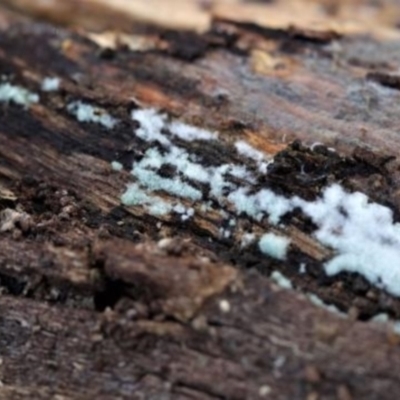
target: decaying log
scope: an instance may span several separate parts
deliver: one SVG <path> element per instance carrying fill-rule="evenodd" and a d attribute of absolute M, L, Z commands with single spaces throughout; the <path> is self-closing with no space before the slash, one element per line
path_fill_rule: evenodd
<path fill-rule="evenodd" d="M 390 325 L 370 321 L 376 314 L 387 313 L 393 320 L 400 319 L 400 301 L 355 274 L 344 273 L 328 278 L 322 265 L 333 253 L 314 238 L 310 220 L 292 212 L 279 226 L 236 213 L 228 202 L 218 204 L 203 186 L 196 186 L 210 207 L 182 200 L 183 205 L 193 207 L 195 215 L 186 221 L 173 213 L 155 216 L 144 207 L 121 205 L 121 196 L 132 179 L 130 168 L 145 152 L 149 145 L 134 134 L 138 124 L 131 118 L 132 110 L 154 107 L 173 118 L 220 133 L 217 143 L 180 142 L 180 146 L 203 160 L 206 165 L 237 163 L 253 171 L 259 185 L 266 185 L 281 195 L 315 199 L 328 183 L 339 183 L 349 191 L 363 191 L 372 201 L 389 206 L 398 222 L 400 206 L 398 111 L 400 79 L 397 73 L 400 36 L 396 26 L 400 12 L 394 1 L 383 2 L 372 11 L 367 2 L 300 1 L 282 2 L 185 2 L 186 26 L 159 13 L 148 13 L 147 2 L 129 1 L 129 14 L 123 2 L 61 0 L 43 3 L 7 0 L 0 1 L 0 74 L 3 80 L 38 94 L 41 100 L 26 106 L 0 101 L 0 381 L 0 399 L 262 399 L 394 399 L 400 391 L 399 337 Z M 261 253 L 256 243 L 242 247 L 243 234 L 250 231 L 258 236 L 268 230 L 291 238 L 291 245 L 287 260 L 274 259 Z M 95 123 L 79 122 L 67 109 L 76 100 L 96 105 L 119 121 L 112 130 Z M 234 145 L 240 139 L 245 141 L 274 161 L 265 177 L 257 171 L 257 164 L 236 153 Z M 294 290 L 281 289 L 268 276 L 278 270 L 291 280 Z M 42 91 L 44 79 L 58 76 L 61 85 L 57 91 Z M 160 192 L 162 200 L 173 202 L 177 196 Z M 363 12 L 368 12 L 375 25 L 370 30 Z M 112 170 L 112 161 L 120 162 L 122 171 Z M 233 218 L 235 227 L 224 234 Z M 308 270 L 298 272 L 303 263 Z M 181 7 L 180 0 L 170 6 Z"/>

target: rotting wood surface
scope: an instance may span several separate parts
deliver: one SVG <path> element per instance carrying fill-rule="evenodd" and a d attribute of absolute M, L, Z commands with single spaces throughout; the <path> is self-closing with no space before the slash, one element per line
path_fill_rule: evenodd
<path fill-rule="evenodd" d="M 128 172 L 132 162 L 146 147 L 133 134 L 136 125 L 129 115 L 133 108 L 154 106 L 181 120 L 221 132 L 219 144 L 191 149 L 203 157 L 225 162 L 239 161 L 232 144 L 243 139 L 276 159 L 265 183 L 281 194 L 315 198 L 325 183 L 338 182 L 350 190 L 361 190 L 377 202 L 392 207 L 397 221 L 400 204 L 397 151 L 399 147 L 398 78 L 395 73 L 400 42 L 395 29 L 382 23 L 371 37 L 357 36 L 358 31 L 306 30 L 302 27 L 266 26 L 229 19 L 222 11 L 206 33 L 181 32 L 153 25 L 133 24 L 114 51 L 97 46 L 111 36 L 71 31 L 32 21 L 1 8 L 0 19 L 0 74 L 40 95 L 41 100 L 27 109 L 12 104 L 0 105 L 0 195 L 2 226 L 0 254 L 1 310 L 0 337 L 2 359 L 0 399 L 52 398 L 225 399 L 395 399 L 400 391 L 399 339 L 388 327 L 364 321 L 383 311 L 400 319 L 400 302 L 355 276 L 325 277 L 321 263 L 330 253 L 310 236 L 310 222 L 296 215 L 288 216 L 285 231 L 295 243 L 285 263 L 261 255 L 256 246 L 240 249 L 240 233 L 252 225 L 256 233 L 270 229 L 267 223 L 256 224 L 243 217 L 237 218 L 237 234 L 223 239 L 219 231 L 224 222 L 219 212 L 196 210 L 196 218 L 185 223 L 171 215 L 158 219 L 139 207 L 121 207 L 120 196 L 131 179 Z M 122 122 L 110 132 L 94 124 L 81 124 L 66 112 L 66 104 L 81 99 L 101 106 Z M 313 293 L 349 315 L 344 319 L 310 303 L 304 293 Z M 280 270 L 293 281 L 296 291 L 281 290 L 266 277 L 274 270 Z M 53 93 L 40 93 L 42 79 L 51 76 L 61 77 L 61 89 Z M 294 139 L 309 145 L 319 142 L 337 149 L 335 154 L 322 145 L 312 150 Z M 116 159 L 124 165 L 124 172 L 114 172 L 109 164 Z M 307 274 L 299 274 L 299 264 L 308 263 Z M 307 179 L 300 173 L 305 166 Z"/>

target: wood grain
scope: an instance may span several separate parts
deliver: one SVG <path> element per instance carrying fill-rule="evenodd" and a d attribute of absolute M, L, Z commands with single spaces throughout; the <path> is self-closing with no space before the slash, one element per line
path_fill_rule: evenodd
<path fill-rule="evenodd" d="M 233 142 L 243 139 L 276 160 L 264 183 L 282 194 L 316 198 L 325 183 L 339 182 L 350 190 L 361 190 L 375 201 L 390 207 L 398 221 L 400 205 L 398 110 L 399 99 L 397 71 L 400 43 L 396 26 L 399 9 L 390 1 L 374 6 L 361 1 L 343 2 L 215 2 L 211 5 L 186 2 L 184 27 L 200 32 L 182 30 L 179 21 L 165 17 L 163 9 L 148 15 L 148 2 L 113 3 L 85 2 L 58 2 L 36 2 L 2 1 L 0 11 L 0 74 L 40 95 L 40 103 L 25 108 L 12 104 L 0 104 L 0 359 L 0 398 L 9 399 L 252 399 L 394 399 L 399 391 L 399 338 L 390 326 L 367 321 L 382 311 L 400 319 L 400 302 L 357 277 L 348 275 L 329 278 L 323 272 L 322 263 L 332 252 L 310 236 L 310 222 L 297 215 L 290 216 L 285 227 L 271 227 L 267 221 L 255 222 L 243 215 L 236 216 L 229 204 L 205 212 L 195 203 L 195 218 L 186 223 L 173 215 L 156 218 L 142 207 L 123 207 L 119 198 L 132 178 L 129 173 L 132 164 L 148 147 L 134 135 L 136 127 L 129 113 L 138 107 L 155 107 L 180 120 L 220 132 L 217 144 L 199 146 L 182 142 L 182 147 L 216 163 L 241 163 L 254 171 L 256 166 L 236 154 Z M 270 230 L 290 236 L 292 243 L 287 261 L 276 261 L 261 254 L 256 245 L 241 250 L 241 236 L 250 229 L 257 234 Z M 69 102 L 82 99 L 102 107 L 121 122 L 111 132 L 97 125 L 80 123 L 65 110 Z M 282 290 L 267 277 L 276 269 L 290 278 L 296 290 Z M 61 89 L 51 94 L 40 91 L 41 80 L 51 75 L 61 78 Z M 309 300 L 310 292 L 339 308 L 345 317 L 316 306 Z M 232 237 L 224 238 L 219 231 L 227 219 L 221 215 L 221 209 L 237 223 Z M 112 160 L 123 163 L 123 172 L 112 171 Z M 116 14 L 124 13 L 117 23 L 124 35 L 114 31 Z M 298 272 L 301 262 L 310 266 L 305 275 Z M 309 166 L 307 180 L 300 172 L 303 165 Z M 375 22 L 368 37 L 367 21 Z M 160 194 L 167 201 L 177 200 L 171 195 Z M 315 141 L 324 144 L 311 150 Z M 354 25 L 344 23 L 351 17 Z"/>

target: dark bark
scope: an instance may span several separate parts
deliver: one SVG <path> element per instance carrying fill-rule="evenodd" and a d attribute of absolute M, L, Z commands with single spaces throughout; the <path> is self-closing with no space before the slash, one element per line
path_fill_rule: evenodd
<path fill-rule="evenodd" d="M 394 399 L 400 390 L 399 338 L 387 327 L 363 321 L 382 311 L 400 318 L 400 302 L 354 276 L 325 277 L 321 262 L 332 253 L 310 237 L 310 222 L 293 214 L 284 230 L 294 244 L 286 262 L 271 260 L 254 247 L 240 250 L 240 234 L 250 225 L 256 233 L 272 228 L 265 222 L 255 223 L 243 216 L 237 218 L 238 233 L 223 239 L 218 231 L 224 222 L 219 213 L 197 209 L 195 218 L 186 223 L 173 216 L 155 218 L 139 207 L 122 207 L 119 198 L 130 178 L 128 171 L 135 156 L 146 148 L 133 134 L 135 124 L 129 113 L 135 107 L 154 106 L 188 122 L 220 131 L 220 143 L 211 145 L 182 144 L 207 159 L 224 163 L 239 160 L 232 143 L 242 138 L 276 159 L 265 183 L 281 194 L 315 198 L 322 189 L 316 182 L 324 172 L 324 182 L 339 182 L 350 190 L 361 190 L 375 201 L 392 207 L 397 220 L 400 206 L 397 151 L 400 147 L 397 78 L 388 73 L 397 64 L 400 38 L 386 39 L 299 28 L 268 27 L 218 18 L 206 33 L 181 32 L 154 26 L 130 28 L 147 48 L 137 52 L 124 46 L 106 51 L 88 39 L 86 33 L 60 29 L 0 9 L 0 71 L 14 82 L 37 93 L 45 76 L 60 76 L 62 89 L 53 93 L 41 93 L 41 102 L 28 108 L 0 103 L 0 208 L 1 212 L 0 285 L 2 289 L 0 331 L 1 376 L 0 399 L 52 398 L 98 399 L 255 399 L 265 397 L 276 399 Z M 112 132 L 93 124 L 81 124 L 66 112 L 66 103 L 80 99 L 97 104 L 122 121 Z M 347 313 L 346 319 L 313 305 L 303 293 L 313 292 Z M 279 269 L 293 281 L 296 291 L 279 290 L 265 275 Z M 109 164 L 116 159 L 126 167 L 123 173 L 113 172 Z M 314 151 L 294 140 L 325 144 Z M 302 165 L 309 166 L 307 183 L 298 175 Z M 305 275 L 297 273 L 302 261 L 310 266 Z M 325 146 L 335 146 L 337 153 L 327 151 Z M 223 211 L 234 216 L 228 205 Z"/>

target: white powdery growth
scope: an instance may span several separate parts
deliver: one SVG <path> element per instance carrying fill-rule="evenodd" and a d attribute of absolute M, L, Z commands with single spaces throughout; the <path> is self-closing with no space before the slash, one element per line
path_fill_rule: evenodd
<path fill-rule="evenodd" d="M 181 148 L 174 146 L 172 146 L 165 154 L 164 156 L 159 155 L 160 159 L 162 160 L 162 164 L 166 164 L 174 166 L 181 173 L 188 178 L 200 182 L 205 183 L 209 181 L 210 177 L 208 170 L 199 163 L 192 161 L 191 158 L 194 159 L 187 151 Z"/>
<path fill-rule="evenodd" d="M 156 196 L 151 196 L 141 189 L 136 183 L 128 185 L 126 192 L 121 196 L 121 202 L 125 205 L 130 206 L 134 206 L 139 205 L 144 206 L 148 210 L 150 214 L 155 215 L 164 215 L 168 214 L 173 210 L 173 206 L 169 203 L 165 201 L 161 198 Z"/>
<path fill-rule="evenodd" d="M 392 211 L 388 208 L 375 203 L 369 203 L 366 195 L 358 192 L 350 194 L 345 192 L 341 186 L 333 185 L 325 190 L 322 198 L 314 202 L 307 202 L 297 198 L 293 198 L 293 203 L 309 216 L 318 227 L 315 236 L 320 242 L 336 250 L 339 253 L 324 265 L 328 275 L 334 275 L 342 271 L 353 272 L 361 274 L 371 283 L 386 290 L 393 295 L 400 296 L 400 224 L 393 222 Z"/>
<path fill-rule="evenodd" d="M 25 107 L 29 107 L 30 105 L 39 101 L 39 96 L 20 86 L 13 85 L 7 82 L 0 84 L 0 102 L 8 103 L 12 102 L 16 104 L 21 105 Z"/>
<path fill-rule="evenodd" d="M 140 127 L 136 131 L 136 135 L 143 140 L 149 142 L 158 142 L 164 146 L 168 146 L 172 144 L 167 137 L 161 132 L 165 127 L 167 118 L 166 115 L 160 114 L 154 109 L 140 109 L 132 111 L 132 119 L 140 123 Z"/>
<path fill-rule="evenodd" d="M 195 210 L 192 208 L 187 208 L 185 213 L 181 216 L 181 220 L 184 221 L 185 221 L 193 217 L 195 213 Z"/>
<path fill-rule="evenodd" d="M 145 157 L 139 162 L 134 164 L 131 172 L 133 176 L 135 176 L 142 186 L 151 191 L 164 191 L 168 193 L 182 198 L 186 198 L 195 201 L 202 199 L 202 192 L 191 185 L 183 181 L 179 177 L 169 178 L 162 177 L 151 168 L 156 168 L 159 166 L 163 165 L 163 158 L 159 159 L 158 157 L 152 158 Z M 157 151 L 156 149 L 152 149 L 153 153 Z"/>
<path fill-rule="evenodd" d="M 173 211 L 176 213 L 181 215 L 181 220 L 184 221 L 185 221 L 193 217 L 195 213 L 195 210 L 192 208 L 187 208 L 181 204 L 180 203 L 173 207 Z"/>
<path fill-rule="evenodd" d="M 276 194 L 269 189 L 254 190 L 255 177 L 242 165 L 228 164 L 206 167 L 200 163 L 196 156 L 173 144 L 171 140 L 175 136 L 185 140 L 215 140 L 212 133 L 178 122 L 169 123 L 166 115 L 161 115 L 155 110 L 135 110 L 131 116 L 138 121 L 140 125 L 136 132 L 137 136 L 148 142 L 157 142 L 164 147 L 163 152 L 155 148 L 149 149 L 141 161 L 135 164 L 132 172 L 142 187 L 150 191 L 165 191 L 172 195 L 195 201 L 202 200 L 203 193 L 187 181 L 197 182 L 209 186 L 209 195 L 221 206 L 226 205 L 226 201 L 231 203 L 237 215 L 242 213 L 259 221 L 266 217 L 271 224 L 277 225 L 285 215 L 297 208 L 310 218 L 317 227 L 315 237 L 323 244 L 332 248 L 336 253 L 324 266 L 328 275 L 333 275 L 343 271 L 359 273 L 371 283 L 386 290 L 393 295 L 400 296 L 400 224 L 394 223 L 392 213 L 390 209 L 368 201 L 368 197 L 361 193 L 346 193 L 340 185 L 334 185 L 325 189 L 321 198 L 311 202 L 296 197 L 288 198 Z M 279 259 L 285 259 L 289 239 L 270 234 L 262 236 L 259 244 L 260 250 Z M 264 162 L 264 155 L 244 142 L 240 141 L 235 144 L 237 150 L 242 156 L 253 159 L 259 165 Z M 160 176 L 159 171 L 164 164 L 176 168 L 177 174 L 170 178 Z M 245 185 L 238 183 L 235 177 L 247 182 Z M 200 204 L 200 209 L 209 209 L 204 204 Z M 243 247 L 248 245 L 244 239 Z"/>
<path fill-rule="evenodd" d="M 204 167 L 198 160 L 196 156 L 173 144 L 166 134 L 168 131 L 172 135 L 186 141 L 201 140 L 217 140 L 217 133 L 211 132 L 177 121 L 168 123 L 166 114 L 160 114 L 156 109 L 142 109 L 132 111 L 132 119 L 136 120 L 140 125 L 136 131 L 136 136 L 147 142 L 157 142 L 166 150 L 162 153 L 156 148 L 149 148 L 140 162 L 134 164 L 132 173 L 140 182 L 142 186 L 152 191 L 159 190 L 165 191 L 172 195 L 183 197 L 196 201 L 202 199 L 202 193 L 191 185 L 183 181 L 179 176 L 169 179 L 161 177 L 157 172 L 162 166 L 167 165 L 174 167 L 180 175 L 187 179 L 209 185 L 211 196 L 219 200 L 228 192 L 233 190 L 236 186 L 227 180 L 227 175 L 252 183 L 256 182 L 253 176 L 244 165 L 226 164 L 218 166 Z"/>
<path fill-rule="evenodd" d="M 226 239 L 230 238 L 231 234 L 231 233 L 228 229 L 220 228 L 219 231 L 220 238 Z"/>
<path fill-rule="evenodd" d="M 111 164 L 112 169 L 115 171 L 121 171 L 123 170 L 123 166 L 120 162 L 116 161 L 112 161 Z"/>
<path fill-rule="evenodd" d="M 114 128 L 118 121 L 107 113 L 106 111 L 100 108 L 84 103 L 80 101 L 71 102 L 67 107 L 68 112 L 75 116 L 79 122 L 90 122 L 97 123 L 109 129 Z"/>
<path fill-rule="evenodd" d="M 293 289 L 293 286 L 290 280 L 281 273 L 282 272 L 277 271 L 273 271 L 270 277 L 276 284 L 282 288 L 287 289 Z"/>
<path fill-rule="evenodd" d="M 390 320 L 390 318 L 388 314 L 386 313 L 380 313 L 371 318 L 369 321 L 375 323 L 388 323 Z"/>
<path fill-rule="evenodd" d="M 246 167 L 242 165 L 228 164 L 229 166 L 228 172 L 230 175 L 245 181 L 249 183 L 254 183 L 256 182 L 254 176 L 250 173 Z"/>
<path fill-rule="evenodd" d="M 396 335 L 400 335 L 400 321 L 398 320 L 391 320 L 389 315 L 386 313 L 381 313 L 376 315 L 368 321 L 377 324 L 384 324 L 388 327 L 392 329 L 392 330 Z"/>
<path fill-rule="evenodd" d="M 359 192 L 348 193 L 339 185 L 335 184 L 325 189 L 321 198 L 313 202 L 308 202 L 297 197 L 287 199 L 266 189 L 252 195 L 248 195 L 248 189 L 241 188 L 231 193 L 228 197 L 238 212 L 243 212 L 256 219 L 262 218 L 264 212 L 268 213 L 270 222 L 279 223 L 280 218 L 297 207 L 316 224 L 317 229 L 314 235 L 321 243 L 332 248 L 336 251 L 336 255 L 324 265 L 327 275 L 335 275 L 343 271 L 358 273 L 365 277 L 369 282 L 396 296 L 400 296 L 400 223 L 393 223 L 393 215 L 390 209 L 381 205 L 369 202 L 367 196 Z M 262 237 L 259 244 L 261 251 L 272 256 L 279 246 L 275 246 L 275 237 L 268 234 Z M 276 259 L 287 254 L 283 250 L 275 254 Z M 282 242 L 282 248 L 284 248 L 286 243 Z"/>
<path fill-rule="evenodd" d="M 261 252 L 273 258 L 280 260 L 285 260 L 287 255 L 287 251 L 290 243 L 290 239 L 286 237 L 277 235 L 273 233 L 267 233 L 262 236 L 259 241 L 259 248 Z"/>
<path fill-rule="evenodd" d="M 229 165 L 225 164 L 218 167 L 213 167 L 210 171 L 210 177 L 209 181 L 210 189 L 210 193 L 214 198 L 219 199 L 223 197 L 225 190 L 232 188 L 232 183 L 228 182 L 225 177 L 229 169 Z"/>
<path fill-rule="evenodd" d="M 149 109 L 141 109 L 132 111 L 132 119 L 137 121 L 140 125 L 136 132 L 136 135 L 146 142 L 158 142 L 165 147 L 171 146 L 172 144 L 169 138 L 165 135 L 163 131 L 169 131 L 171 135 L 185 141 L 192 141 L 196 140 L 203 141 L 215 140 L 218 136 L 217 132 L 212 132 L 190 125 L 178 121 L 168 122 L 167 115 L 159 113 L 156 109 L 151 108 Z"/>
<path fill-rule="evenodd" d="M 361 193 L 346 193 L 340 185 L 334 185 L 325 189 L 321 198 L 313 202 L 308 202 L 297 197 L 290 199 L 277 195 L 268 189 L 263 189 L 254 194 L 249 194 L 250 189 L 242 187 L 233 191 L 228 195 L 228 199 L 234 206 L 238 213 L 244 213 L 257 220 L 261 220 L 268 213 L 270 223 L 278 224 L 283 216 L 296 208 L 300 208 L 302 212 L 311 218 L 318 228 L 314 234 L 321 243 L 334 249 L 338 253 L 324 265 L 328 275 L 334 275 L 343 271 L 359 273 L 371 283 L 386 290 L 393 295 L 400 296 L 400 224 L 393 222 L 392 211 L 388 208 L 368 201 L 368 197 Z M 264 253 L 271 254 L 274 250 L 270 236 L 266 236 L 260 243 L 260 248 Z"/>
<path fill-rule="evenodd" d="M 253 159 L 254 160 L 258 162 L 260 162 L 264 160 L 264 154 L 254 148 L 246 142 L 244 141 L 238 141 L 235 143 L 235 147 L 239 154 L 247 158 Z"/>
<path fill-rule="evenodd" d="M 212 132 L 193 126 L 177 121 L 173 121 L 168 127 L 171 134 L 185 141 L 192 141 L 197 140 L 204 141 L 215 140 L 218 138 L 218 134 L 216 132 Z"/>
<path fill-rule="evenodd" d="M 41 87 L 42 91 L 47 92 L 57 91 L 59 89 L 60 85 L 60 79 L 56 77 L 47 77 L 42 81 L 42 85 Z"/>
<path fill-rule="evenodd" d="M 244 233 L 241 238 L 240 248 L 245 248 L 247 247 L 255 241 L 256 237 L 257 236 L 253 233 Z"/>
<path fill-rule="evenodd" d="M 266 162 L 264 153 L 256 149 L 246 142 L 244 141 L 238 141 L 234 144 L 236 149 L 239 154 L 245 157 L 253 160 L 257 162 L 258 168 L 260 172 L 265 174 L 267 171 L 268 166 L 269 162 Z"/>
<path fill-rule="evenodd" d="M 138 206 L 136 205 L 144 206 L 151 215 L 158 216 L 166 215 L 174 212 L 181 215 L 181 220 L 185 221 L 194 216 L 195 212 L 194 208 L 187 208 L 182 204 L 175 201 L 174 204 L 168 202 L 164 200 L 159 196 L 151 195 L 141 188 L 136 182 L 132 184 L 128 185 L 127 189 L 121 198 L 122 204 L 129 206 Z"/>
<path fill-rule="evenodd" d="M 286 214 L 294 209 L 294 205 L 292 201 L 276 194 L 268 189 L 264 189 L 254 194 L 249 194 L 250 189 L 248 188 L 243 187 L 231 192 L 228 196 L 228 200 L 233 203 L 238 213 L 244 213 L 257 220 L 261 220 L 266 212 L 269 216 L 268 218 L 270 223 L 275 225 L 279 223 L 280 219 Z"/>
<path fill-rule="evenodd" d="M 142 186 L 150 190 L 164 190 L 172 195 L 176 195 L 180 197 L 185 197 L 192 200 L 199 200 L 203 197 L 201 191 L 197 189 L 177 176 L 170 178 L 163 178 L 157 172 L 162 166 L 167 165 L 174 167 L 183 176 L 187 179 L 204 184 L 207 184 L 210 188 L 210 194 L 217 199 L 223 198 L 225 190 L 232 190 L 235 186 L 225 178 L 228 175 L 241 178 L 247 178 L 248 182 L 252 177 L 244 166 L 238 166 L 231 164 L 226 164 L 216 167 L 205 167 L 200 163 L 196 161 L 196 157 L 190 154 L 184 149 L 170 144 L 162 154 L 157 148 L 151 148 L 146 151 L 141 161 L 133 164 L 132 174 L 140 181 Z"/>

